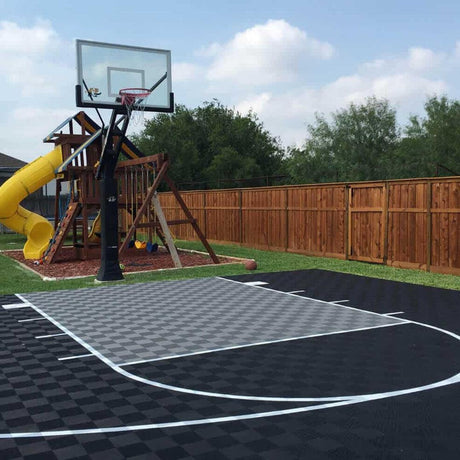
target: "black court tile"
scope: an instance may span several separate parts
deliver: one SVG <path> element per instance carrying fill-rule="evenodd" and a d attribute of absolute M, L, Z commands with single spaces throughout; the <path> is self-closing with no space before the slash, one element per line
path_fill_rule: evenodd
<path fill-rule="evenodd" d="M 18 304 L 22 302 L 16 295 L 0 295 L 0 307 L 2 307 L 5 305 Z"/>
<path fill-rule="evenodd" d="M 459 450 L 460 417 L 456 409 L 460 403 L 459 384 L 414 393 L 353 404 L 351 400 L 338 407 L 323 407 L 319 410 L 250 419 L 235 419 L 225 422 L 125 432 L 16 439 L 0 439 L 0 458 L 77 459 L 81 458 L 226 459 L 457 459 Z M 59 333 L 58 329 L 47 321 L 17 323 L 27 309 L 0 310 L 0 429 L 0 433 L 49 429 L 102 427 L 144 423 L 191 420 L 198 418 L 258 413 L 272 410 L 307 407 L 318 403 L 302 404 L 249 401 L 204 397 L 147 386 L 117 373 L 95 357 L 64 361 L 57 361 L 64 354 L 81 353 L 82 347 L 66 336 L 35 340 L 36 335 Z M 178 386 L 192 386 L 230 392 L 258 393 L 261 388 L 270 395 L 285 391 L 298 396 L 306 387 L 317 395 L 334 394 L 338 389 L 365 392 L 421 384 L 443 378 L 458 370 L 458 350 L 454 338 L 411 324 L 290 342 L 204 355 L 157 363 L 144 369 L 155 370 L 153 377 Z M 405 318 L 452 330 L 459 329 L 458 293 L 454 291 L 424 289 L 400 283 L 368 281 L 359 277 L 315 271 L 273 275 L 255 273 L 239 280 L 264 280 L 270 283 L 269 287 L 286 291 L 305 290 L 305 295 L 326 300 L 349 299 L 352 306 L 382 313 L 402 310 Z"/>
<path fill-rule="evenodd" d="M 117 373 L 94 356 L 73 360 L 59 361 L 59 358 L 84 354 L 88 351 L 67 336 L 61 336 L 39 340 L 34 338 L 37 329 L 23 329 L 8 312 L 2 311 L 0 315 L 9 347 L 1 351 L 2 369 L 0 376 L 0 431 L 34 431 L 104 427 L 167 422 L 242 414 L 282 409 L 283 405 L 248 401 L 234 401 L 226 399 L 208 398 L 165 390 L 131 380 Z M 14 331 L 21 329 L 20 337 L 15 338 Z"/>
<path fill-rule="evenodd" d="M 156 381 L 177 386 L 178 381 L 183 386 L 199 390 L 243 395 L 297 397 L 324 397 L 376 393 L 426 385 L 454 375 L 460 368 L 460 342 L 436 331 L 412 324 L 408 324 L 343 334 L 330 335 L 206 354 L 126 367 L 131 373 Z"/>

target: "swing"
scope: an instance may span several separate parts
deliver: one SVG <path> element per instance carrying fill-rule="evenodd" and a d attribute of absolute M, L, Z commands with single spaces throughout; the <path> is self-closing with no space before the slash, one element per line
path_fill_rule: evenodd
<path fill-rule="evenodd" d="M 130 175 L 131 177 L 129 191 L 130 191 L 131 211 L 132 214 L 135 218 L 134 191 L 134 174 L 132 166 L 130 169 Z M 130 240 L 128 244 L 128 248 L 133 248 L 135 245 L 135 236 L 134 234 L 131 240 Z"/>
<path fill-rule="evenodd" d="M 158 244 L 157 242 L 153 243 L 150 241 L 148 242 L 147 243 L 146 248 L 147 252 L 152 253 L 157 252 L 158 248 Z"/>
<path fill-rule="evenodd" d="M 141 181 L 139 181 L 138 173 L 138 169 L 136 167 L 135 176 L 135 184 L 133 184 L 133 191 L 135 188 L 135 196 L 136 210 L 135 214 L 137 217 L 139 198 L 139 194 L 143 197 L 144 189 L 143 191 L 144 185 L 143 168 L 142 166 L 141 173 Z M 142 249 L 146 249 L 147 243 L 146 241 L 143 241 L 137 237 L 137 231 L 136 233 L 136 238 L 134 244 L 135 248 L 140 250 Z"/>

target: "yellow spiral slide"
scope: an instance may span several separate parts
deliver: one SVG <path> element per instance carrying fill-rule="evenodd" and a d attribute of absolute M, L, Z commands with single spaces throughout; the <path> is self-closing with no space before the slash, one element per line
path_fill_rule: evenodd
<path fill-rule="evenodd" d="M 28 259 L 40 259 L 47 248 L 54 233 L 54 228 L 44 217 L 31 212 L 20 206 L 20 202 L 29 195 L 56 177 L 55 170 L 62 164 L 62 150 L 60 145 L 44 156 L 39 158 L 20 169 L 0 187 L 0 223 L 16 232 L 27 236 L 27 241 L 23 249 L 24 257 Z"/>

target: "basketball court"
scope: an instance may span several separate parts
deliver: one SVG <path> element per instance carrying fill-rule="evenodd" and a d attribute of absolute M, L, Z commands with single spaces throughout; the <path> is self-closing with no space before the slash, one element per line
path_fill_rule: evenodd
<path fill-rule="evenodd" d="M 457 458 L 458 450 L 460 387 L 460 292 L 315 270 L 97 287 L 87 289 L 2 296 L 0 336 L 2 340 L 0 394 L 0 454 L 2 458 L 230 458 Z"/>
<path fill-rule="evenodd" d="M 0 458 L 10 459 L 168 459 L 344 459 L 357 458 L 458 459 L 460 424 L 460 291 L 450 291 L 317 270 L 300 271 L 99 287 L 85 289 L 0 296 Z M 99 159 L 90 169 L 100 183 L 101 267 L 96 278 L 101 282 L 123 279 L 118 258 L 118 183 L 114 173 L 131 118 L 146 112 L 174 112 L 170 51 L 77 40 L 76 106 L 96 109 L 102 125 L 83 138 L 84 142 L 63 159 L 53 174 L 65 174 L 83 151 L 96 144 L 101 147 Z M 128 244 L 137 219 L 141 218 L 167 169 L 161 168 L 123 244 Z M 105 126 L 99 109 L 112 109 L 109 125 Z M 50 141 L 72 117 L 45 138 Z M 166 221 L 163 231 L 169 241 Z M 196 223 L 190 213 L 188 223 Z"/>

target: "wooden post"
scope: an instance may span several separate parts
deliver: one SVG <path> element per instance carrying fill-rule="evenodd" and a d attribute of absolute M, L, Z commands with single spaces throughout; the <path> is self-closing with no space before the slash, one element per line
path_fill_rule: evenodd
<path fill-rule="evenodd" d="M 169 177 L 165 172 L 164 177 L 175 197 L 193 228 L 195 232 L 206 249 L 215 264 L 220 264 L 219 260 L 203 234 L 196 221 L 182 198 L 179 193 L 173 181 Z"/>
<path fill-rule="evenodd" d="M 426 201 L 427 213 L 426 223 L 427 241 L 426 264 L 426 271 L 430 271 L 431 265 L 432 243 L 432 189 L 432 185 L 431 181 L 427 181 L 427 197 Z"/>
<path fill-rule="evenodd" d="M 349 185 L 345 185 L 345 217 L 344 215 L 345 223 L 345 240 L 344 244 L 345 254 L 345 259 L 348 260 L 351 252 L 351 216 L 350 209 L 352 193 L 352 189 Z"/>
<path fill-rule="evenodd" d="M 163 212 L 156 192 L 153 195 L 152 200 L 164 237 L 170 254 L 173 260 L 174 264 L 176 268 L 183 268 L 181 263 L 172 237 L 165 217 Z"/>
<path fill-rule="evenodd" d="M 383 214 L 382 219 L 384 227 L 383 232 L 383 264 L 387 265 L 388 256 L 388 252 L 389 222 L 389 183 L 385 181 L 384 186 L 384 193 Z"/>
<path fill-rule="evenodd" d="M 243 221 L 242 202 L 242 191 L 240 188 L 238 198 L 238 206 L 239 226 L 239 243 L 242 244 L 243 242 Z"/>
<path fill-rule="evenodd" d="M 289 248 L 289 204 L 288 199 L 289 201 L 289 195 L 288 188 L 286 188 L 285 191 L 285 230 L 286 234 L 285 245 L 285 251 L 287 252 Z"/>
<path fill-rule="evenodd" d="M 207 208 L 206 210 L 207 202 L 207 193 L 206 191 L 202 191 L 203 197 L 203 208 L 204 226 L 204 235 L 206 239 L 207 237 Z"/>

